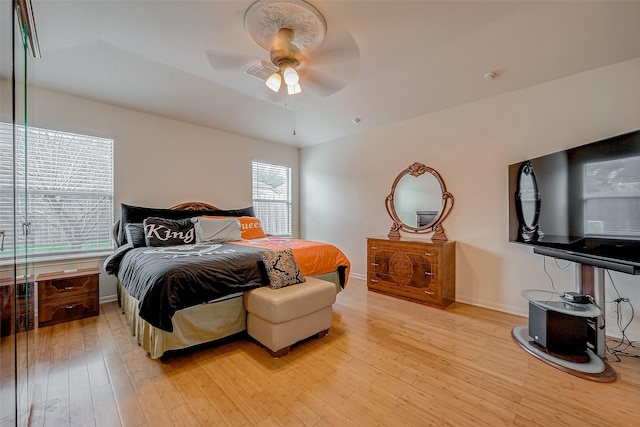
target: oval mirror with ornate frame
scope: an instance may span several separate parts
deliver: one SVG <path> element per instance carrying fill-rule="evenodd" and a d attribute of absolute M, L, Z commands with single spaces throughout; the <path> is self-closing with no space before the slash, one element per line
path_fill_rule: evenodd
<path fill-rule="evenodd" d="M 393 183 L 390 193 L 385 200 L 385 206 L 393 222 L 391 229 L 387 236 L 391 239 L 399 239 L 401 230 L 416 233 L 424 233 L 433 232 L 432 241 L 448 241 L 447 237 L 442 226 L 442 222 L 449 214 L 452 208 L 454 200 L 453 195 L 447 191 L 443 180 L 437 171 L 421 163 L 416 162 L 409 166 L 398 175 Z"/>

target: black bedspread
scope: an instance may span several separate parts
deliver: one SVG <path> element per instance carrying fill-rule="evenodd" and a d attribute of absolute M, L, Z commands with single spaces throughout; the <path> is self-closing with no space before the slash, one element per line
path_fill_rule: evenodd
<path fill-rule="evenodd" d="M 234 293 L 249 290 L 263 285 L 258 264 L 260 260 L 259 248 L 224 243 L 160 247 L 145 247 L 124 249 L 118 259 L 111 260 L 109 273 L 116 274 L 120 282 L 133 297 L 140 301 L 139 315 L 152 325 L 169 332 L 173 332 L 172 317 L 176 311 Z"/>

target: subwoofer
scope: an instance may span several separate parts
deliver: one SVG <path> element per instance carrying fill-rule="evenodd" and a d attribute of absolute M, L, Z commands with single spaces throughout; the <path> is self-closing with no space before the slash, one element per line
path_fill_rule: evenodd
<path fill-rule="evenodd" d="M 550 352 L 569 355 L 576 354 L 581 354 L 585 352 L 587 348 L 587 337 L 588 329 L 587 322 L 588 318 L 569 315 L 555 311 L 546 309 L 530 302 L 529 305 L 529 335 L 536 343 L 545 348 Z"/>

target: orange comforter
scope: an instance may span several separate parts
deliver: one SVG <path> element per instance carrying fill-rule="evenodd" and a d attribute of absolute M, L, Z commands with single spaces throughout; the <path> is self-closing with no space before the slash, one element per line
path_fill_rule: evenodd
<path fill-rule="evenodd" d="M 319 275 L 335 271 L 339 266 L 346 266 L 345 273 L 345 282 L 343 287 L 346 287 L 347 281 L 349 276 L 350 262 L 342 251 L 336 247 L 330 244 L 321 242 L 288 238 L 270 236 L 265 238 L 242 241 L 228 242 L 231 243 L 263 248 L 274 250 L 282 250 L 287 248 L 291 248 L 297 263 L 303 275 L 308 276 Z"/>

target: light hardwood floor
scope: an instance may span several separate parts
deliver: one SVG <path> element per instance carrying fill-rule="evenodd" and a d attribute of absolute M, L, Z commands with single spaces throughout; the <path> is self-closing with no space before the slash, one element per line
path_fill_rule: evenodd
<path fill-rule="evenodd" d="M 510 337 L 512 327 L 527 323 L 525 318 L 458 303 L 444 311 L 366 291 L 365 281 L 353 279 L 336 300 L 332 327 L 326 337 L 308 340 L 294 347 L 290 355 L 273 360 L 267 351 L 245 336 L 160 360 L 151 360 L 135 342 L 116 303 L 102 304 L 100 316 L 37 330 L 37 359 L 32 420 L 33 426 L 188 426 L 211 425 L 234 426 L 430 426 L 491 426 L 514 425 L 568 426 L 581 425 L 631 426 L 640 424 L 640 359 L 623 357 L 621 362 L 611 362 L 619 377 L 614 383 L 605 384 L 577 378 L 545 365 L 522 350 Z"/>

